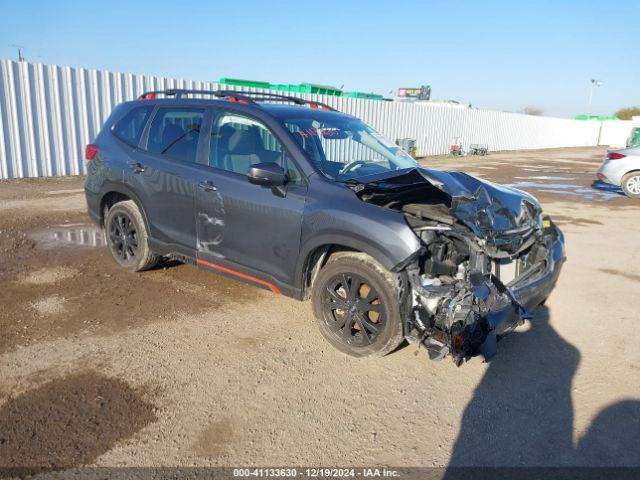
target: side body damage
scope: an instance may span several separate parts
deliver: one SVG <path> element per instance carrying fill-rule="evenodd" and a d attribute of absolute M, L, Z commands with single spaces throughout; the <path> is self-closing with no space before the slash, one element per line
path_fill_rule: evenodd
<path fill-rule="evenodd" d="M 372 181 L 366 184 L 353 182 L 349 185 L 363 201 L 401 212 L 409 225 L 421 241 L 422 247 L 405 269 L 411 287 L 412 309 L 405 321 L 406 338 L 425 347 L 431 359 L 438 360 L 448 355 L 458 364 L 475 355 L 482 354 L 487 360 L 495 354 L 497 340 L 530 317 L 529 311 L 546 300 L 557 280 L 565 255 L 563 235 L 548 217 L 543 216 L 539 202 L 526 193 L 489 183 L 463 173 L 414 169 L 404 175 Z"/>

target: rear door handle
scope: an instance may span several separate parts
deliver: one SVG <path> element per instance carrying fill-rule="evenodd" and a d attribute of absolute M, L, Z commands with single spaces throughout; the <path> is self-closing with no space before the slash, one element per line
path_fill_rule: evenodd
<path fill-rule="evenodd" d="M 129 163 L 128 164 L 130 169 L 135 173 L 141 173 L 145 171 L 145 166 L 143 165 L 139 162 L 131 162 Z"/>
<path fill-rule="evenodd" d="M 203 181 L 198 184 L 198 188 L 206 192 L 215 191 L 217 190 L 217 187 L 210 181 Z"/>

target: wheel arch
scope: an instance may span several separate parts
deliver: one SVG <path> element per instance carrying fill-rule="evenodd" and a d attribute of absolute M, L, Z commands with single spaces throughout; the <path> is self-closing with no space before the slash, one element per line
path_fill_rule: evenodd
<path fill-rule="evenodd" d="M 130 200 L 134 202 L 140 211 L 145 224 L 145 227 L 150 236 L 151 233 L 149 221 L 144 207 L 138 196 L 130 189 L 123 185 L 114 184 L 105 188 L 103 193 L 100 198 L 99 209 L 100 223 L 104 226 L 105 214 L 105 209 L 109 208 L 116 203 L 123 201 Z"/>
<path fill-rule="evenodd" d="M 640 169 L 634 168 L 623 175 L 620 182 L 620 185 L 623 191 L 626 196 L 634 198 L 638 198 L 638 193 L 634 191 L 635 192 L 628 191 L 626 183 L 631 178 L 635 178 L 640 176 Z"/>
<path fill-rule="evenodd" d="M 397 271 L 399 266 L 405 265 L 406 260 L 399 262 L 394 261 L 380 250 L 367 244 L 351 238 L 345 237 L 346 238 L 319 239 L 311 244 L 306 246 L 301 252 L 296 270 L 296 284 L 300 291 L 301 299 L 305 300 L 309 298 L 312 285 L 319 271 L 326 263 L 330 256 L 338 252 L 348 251 L 365 253 L 377 261 L 386 269 L 390 271 Z"/>

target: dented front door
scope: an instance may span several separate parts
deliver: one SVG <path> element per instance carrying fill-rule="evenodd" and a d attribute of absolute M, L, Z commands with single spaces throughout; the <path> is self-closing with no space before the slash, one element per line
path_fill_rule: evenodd
<path fill-rule="evenodd" d="M 292 285 L 299 249 L 302 216 L 305 202 L 306 185 L 288 185 L 285 198 L 273 193 L 270 188 L 249 183 L 245 176 L 212 169 L 201 178 L 196 195 L 197 256 L 201 264 L 208 262 L 233 268 L 237 265 L 243 273 L 255 273 L 258 278 L 272 278 L 277 281 Z"/>
<path fill-rule="evenodd" d="M 197 185 L 196 203 L 197 255 L 200 264 L 221 270 L 218 266 L 237 268 L 243 274 L 276 283 L 293 284 L 301 234 L 302 217 L 306 198 L 306 182 L 295 165 L 283 149 L 276 136 L 258 119 L 234 112 L 222 112 L 212 119 L 207 165 L 201 167 L 203 173 Z M 277 190 L 267 186 L 256 185 L 249 182 L 247 172 L 250 165 L 263 162 L 273 162 L 283 167 L 287 173 L 287 182 L 283 189 Z M 263 282 L 256 282 L 275 290 Z"/>

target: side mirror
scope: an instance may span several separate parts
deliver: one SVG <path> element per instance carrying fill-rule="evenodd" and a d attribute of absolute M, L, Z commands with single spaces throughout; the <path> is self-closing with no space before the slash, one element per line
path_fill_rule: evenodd
<path fill-rule="evenodd" d="M 261 163 L 250 165 L 247 175 L 249 182 L 259 185 L 274 186 L 279 186 L 285 184 L 285 170 L 279 165 L 272 162 L 265 162 Z"/>

